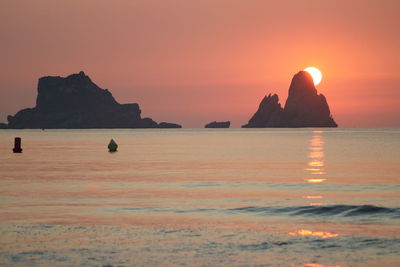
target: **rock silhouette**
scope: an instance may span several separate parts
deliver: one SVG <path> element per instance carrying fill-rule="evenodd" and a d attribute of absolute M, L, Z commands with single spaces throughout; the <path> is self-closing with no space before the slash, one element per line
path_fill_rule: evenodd
<path fill-rule="evenodd" d="M 159 124 L 150 118 L 141 118 L 141 111 L 138 104 L 134 103 L 128 104 L 119 104 L 108 90 L 99 87 L 82 71 L 77 74 L 73 74 L 66 77 L 52 76 L 43 77 L 39 79 L 38 88 L 38 93 L 35 107 L 24 109 L 18 112 L 13 116 L 8 116 L 8 128 L 62 128 L 66 129 L 81 128 L 158 128 Z"/>
<path fill-rule="evenodd" d="M 261 102 L 257 111 L 249 121 L 248 124 L 241 126 L 244 128 L 252 128 L 256 127 L 260 128 L 265 127 L 282 127 L 282 120 L 283 110 L 279 102 L 279 97 L 275 94 L 273 95 L 269 94 L 269 95 L 264 97 L 264 98 Z"/>
<path fill-rule="evenodd" d="M 182 128 L 182 126 L 178 124 L 165 122 L 162 122 L 158 124 L 158 128 Z"/>
<path fill-rule="evenodd" d="M 230 126 L 230 121 L 220 122 L 215 121 L 211 122 L 205 125 L 205 128 L 229 128 Z"/>
<path fill-rule="evenodd" d="M 281 107 L 278 96 L 276 94 L 272 95 L 270 94 L 262 100 L 257 111 L 252 117 L 247 124 L 241 127 L 246 128 L 285 127 L 338 127 L 332 116 L 327 102 L 325 96 L 318 93 L 314 85 L 311 75 L 305 71 L 299 71 L 293 78 L 289 90 L 289 94 L 284 108 Z"/>

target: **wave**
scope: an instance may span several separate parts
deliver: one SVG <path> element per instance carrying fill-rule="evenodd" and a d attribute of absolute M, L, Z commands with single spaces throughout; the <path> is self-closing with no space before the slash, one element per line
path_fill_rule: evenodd
<path fill-rule="evenodd" d="M 157 212 L 180 213 L 208 213 L 209 215 L 221 213 L 230 214 L 240 214 L 245 213 L 257 216 L 291 216 L 314 217 L 334 216 L 339 217 L 355 217 L 375 219 L 379 218 L 380 219 L 400 219 L 400 208 L 394 208 L 370 205 L 328 205 L 324 206 L 302 206 L 274 207 L 266 206 L 268 207 L 252 206 L 228 209 L 205 208 L 183 209 L 172 209 L 164 207 L 146 207 L 124 208 L 121 210 L 130 211 Z"/>
<path fill-rule="evenodd" d="M 289 240 L 285 239 L 280 241 L 278 240 L 268 240 L 258 243 L 242 244 L 237 247 L 241 250 L 254 251 L 267 250 L 272 248 L 285 247 L 286 250 L 297 249 L 300 245 L 303 249 L 306 248 L 311 251 L 322 250 L 328 249 L 332 251 L 339 250 L 370 250 L 370 251 L 378 248 L 387 251 L 386 253 L 398 253 L 400 238 L 373 238 L 365 236 L 346 236 L 332 239 L 330 238 L 325 239 L 317 237 L 315 238 L 306 238 L 299 236 Z"/>
<path fill-rule="evenodd" d="M 382 216 L 386 215 L 392 218 L 400 218 L 400 208 L 394 208 L 384 207 L 369 205 L 330 205 L 328 206 L 303 206 L 281 207 L 257 207 L 253 206 L 230 209 L 229 211 L 235 213 L 239 213 L 243 212 L 256 214 L 261 215 L 278 215 L 301 216 L 340 216 L 344 217 L 365 216 Z"/>

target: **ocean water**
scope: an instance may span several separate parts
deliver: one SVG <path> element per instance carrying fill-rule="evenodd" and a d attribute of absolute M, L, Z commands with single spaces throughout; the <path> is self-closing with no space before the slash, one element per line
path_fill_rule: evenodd
<path fill-rule="evenodd" d="M 166 129 L 130 130 L 1 130 L 0 138 L 0 266 L 291 266 L 323 267 L 328 266 L 400 266 L 400 129 L 340 129 Z M 22 137 L 23 154 L 12 154 L 13 139 L 17 136 Z M 112 137 L 119 144 L 118 153 L 109 153 L 106 146 Z"/>

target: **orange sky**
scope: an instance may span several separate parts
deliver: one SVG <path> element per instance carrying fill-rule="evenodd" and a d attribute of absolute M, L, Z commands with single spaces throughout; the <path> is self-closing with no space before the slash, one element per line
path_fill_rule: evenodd
<path fill-rule="evenodd" d="M 325 76 L 317 89 L 326 96 L 335 120 L 343 127 L 371 127 L 400 126 L 400 15 L 400 0 L 339 0 L 331 1 L 309 0 L 139 0 L 34 0 L 3 0 L 0 4 L 0 121 L 6 121 L 6 116 L 26 107 L 35 106 L 37 78 L 47 75 L 67 75 L 84 70 L 101 88 L 109 88 L 119 103 L 139 102 L 144 115 L 156 120 L 180 123 L 185 127 L 201 127 L 212 120 L 231 120 L 234 127 L 244 124 L 256 110 L 263 96 L 269 93 L 278 93 L 282 104 L 285 102 L 291 78 L 299 70 L 312 65 L 319 68 Z"/>

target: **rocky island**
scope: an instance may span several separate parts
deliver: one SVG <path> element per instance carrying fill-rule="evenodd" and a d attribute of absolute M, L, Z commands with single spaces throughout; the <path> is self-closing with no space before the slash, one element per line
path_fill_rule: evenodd
<path fill-rule="evenodd" d="M 165 122 L 160 122 L 162 123 L 159 123 L 157 128 L 182 128 L 182 126 L 178 124 Z"/>
<path fill-rule="evenodd" d="M 220 122 L 215 121 L 211 122 L 205 125 L 205 128 L 229 128 L 230 126 L 230 121 Z"/>
<path fill-rule="evenodd" d="M 26 128 L 48 128 L 73 129 L 96 128 L 180 128 L 181 125 L 163 122 L 159 124 L 150 118 L 141 118 L 141 111 L 137 103 L 123 104 L 119 104 L 108 90 L 99 87 L 82 71 L 78 73 L 70 75 L 66 77 L 52 76 L 43 77 L 39 79 L 38 88 L 38 93 L 35 107 L 24 109 L 18 112 L 13 116 L 8 116 L 8 123 L 7 128 L 17 129 Z"/>
<path fill-rule="evenodd" d="M 284 109 L 279 102 L 279 98 L 276 94 L 265 96 L 261 102 L 258 109 L 246 125 L 241 126 L 244 128 L 256 128 L 279 127 L 338 127 L 332 116 L 326 99 L 324 95 L 318 93 L 314 85 L 311 75 L 305 71 L 299 71 L 292 79 L 289 89 L 289 92 Z"/>

